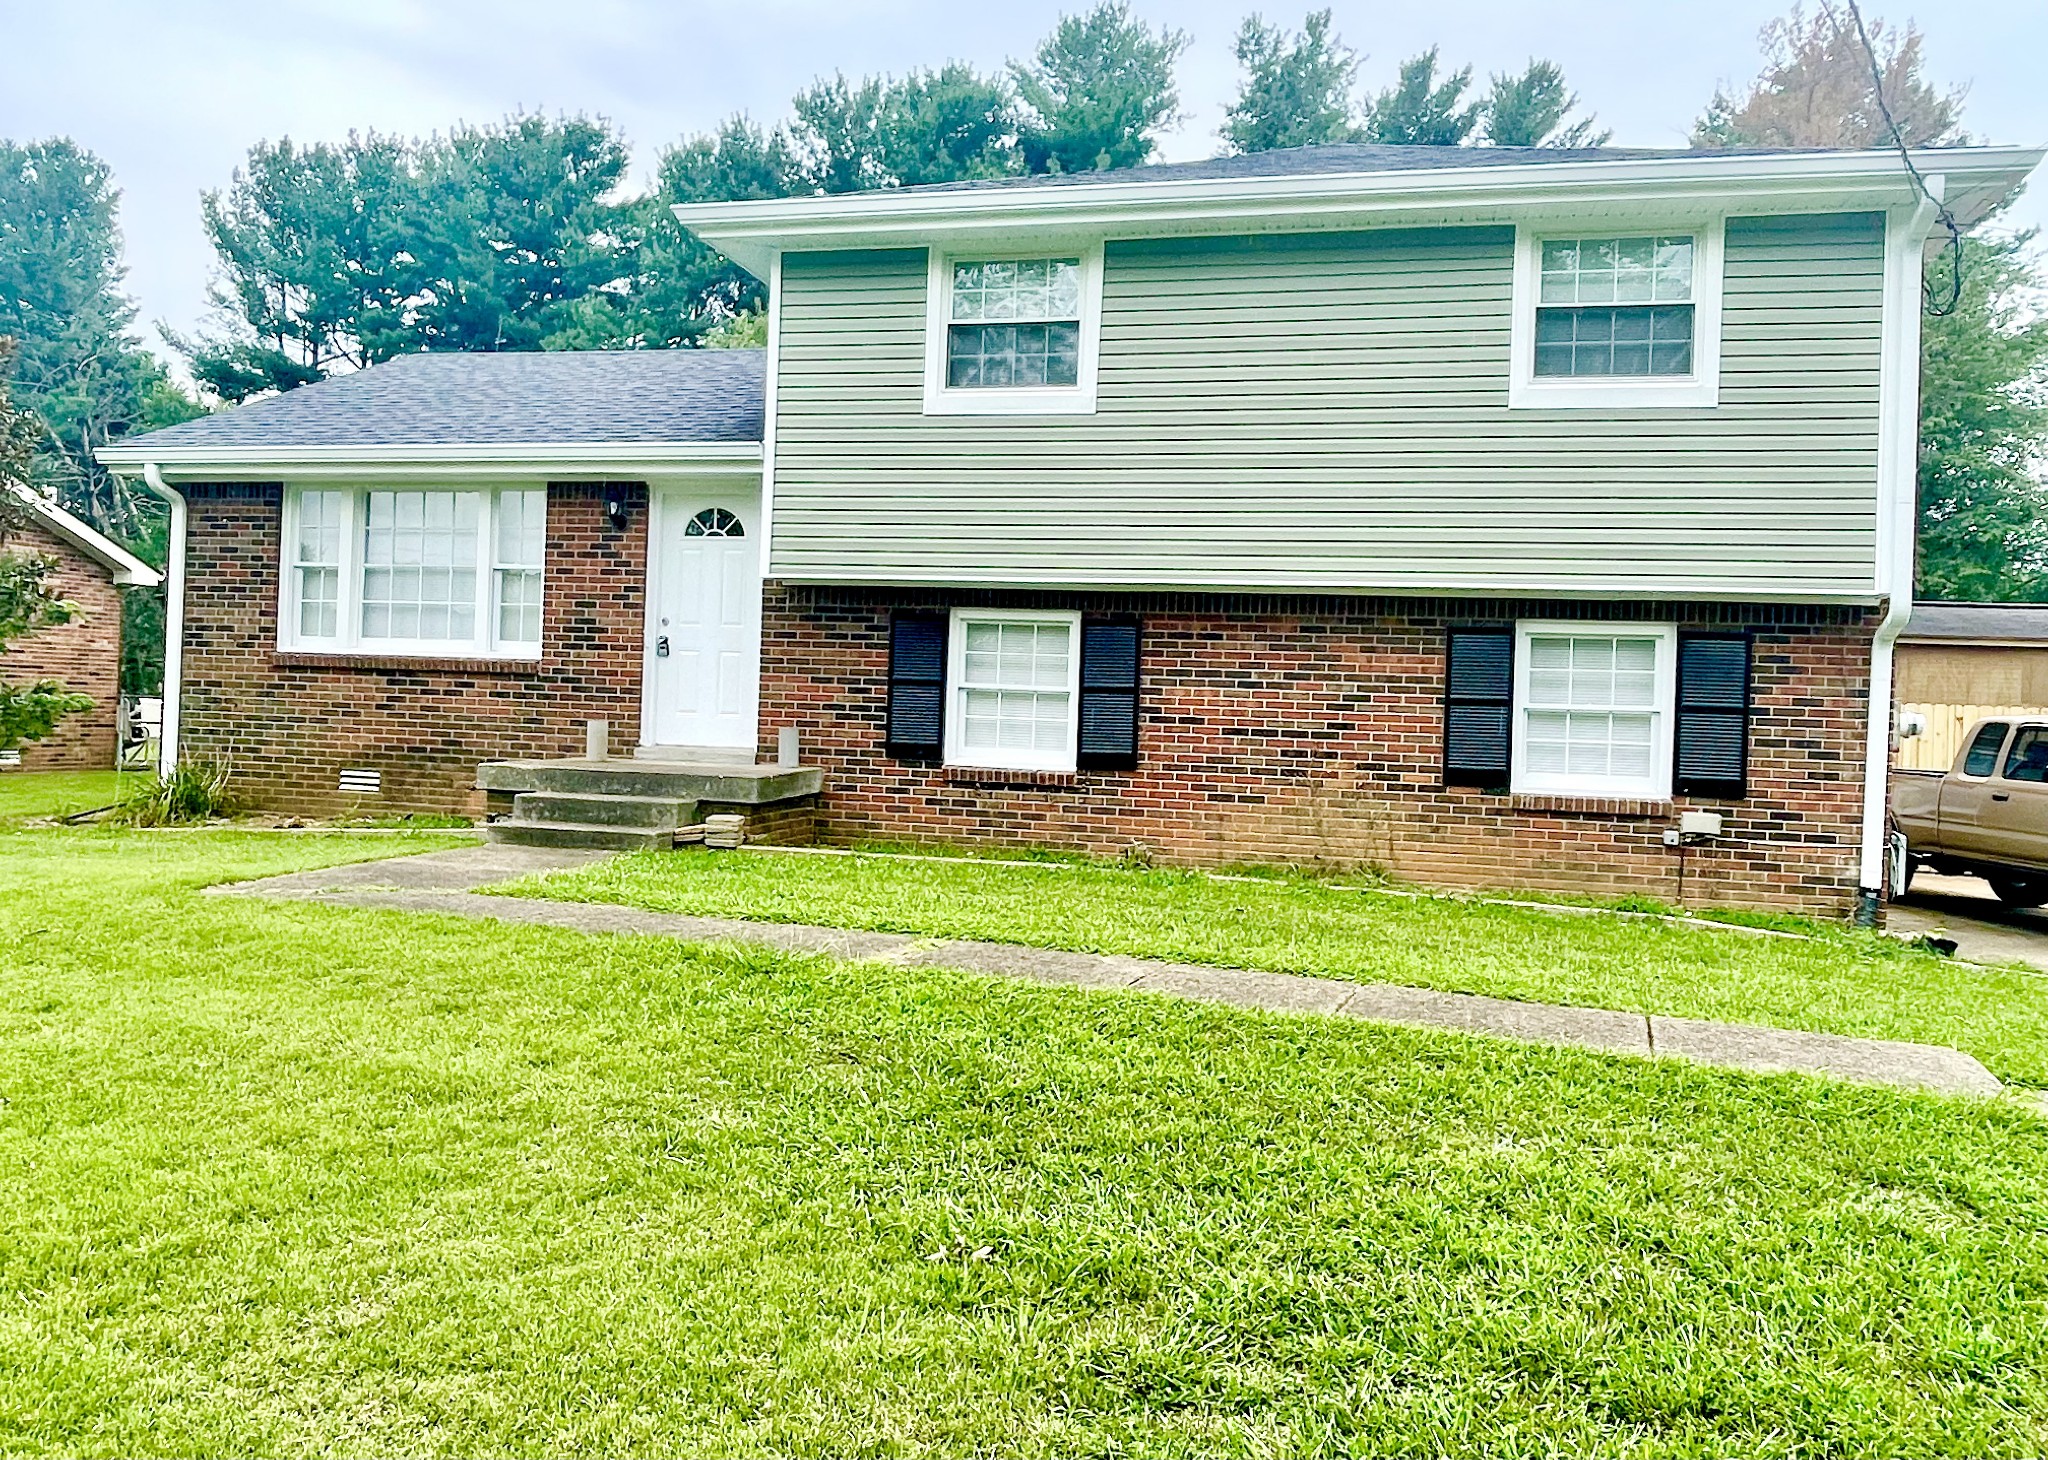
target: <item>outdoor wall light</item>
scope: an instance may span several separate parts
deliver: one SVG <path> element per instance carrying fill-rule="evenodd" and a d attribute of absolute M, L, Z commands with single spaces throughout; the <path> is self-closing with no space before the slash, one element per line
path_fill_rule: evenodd
<path fill-rule="evenodd" d="M 626 525 L 628 512 L 627 484 L 622 482 L 605 483 L 605 511 L 610 524 L 615 528 L 622 528 Z"/>

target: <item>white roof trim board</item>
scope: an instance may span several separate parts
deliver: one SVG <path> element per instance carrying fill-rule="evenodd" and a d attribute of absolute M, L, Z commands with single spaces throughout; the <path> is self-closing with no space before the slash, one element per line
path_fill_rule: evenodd
<path fill-rule="evenodd" d="M 23 507 L 30 518 L 46 531 L 63 540 L 110 571 L 112 581 L 119 586 L 156 587 L 162 582 L 162 574 L 76 516 L 17 484 L 9 484 L 8 491 Z"/>
<path fill-rule="evenodd" d="M 1052 179 L 1021 179 L 770 200 L 677 205 L 674 213 L 693 232 L 759 276 L 779 251 L 919 245 L 938 240 L 1070 232 L 1112 237 L 1536 220 L 1620 207 L 1642 215 L 1706 210 L 1743 214 L 1876 210 L 1913 205 L 1918 196 L 1895 151 L 1683 151 L 1337 147 L 1300 149 L 1192 164 L 1158 165 Z M 2009 193 L 2044 156 L 2042 148 L 1918 149 L 1913 160 L 1927 177 L 1945 179 L 1948 204 L 1967 222 Z"/>

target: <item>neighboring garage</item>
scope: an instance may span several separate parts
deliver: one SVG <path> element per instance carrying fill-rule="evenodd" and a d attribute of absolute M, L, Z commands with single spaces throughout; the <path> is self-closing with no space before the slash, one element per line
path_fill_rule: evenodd
<path fill-rule="evenodd" d="M 1921 734 L 1900 739 L 1896 763 L 1902 769 L 1948 770 L 1970 724 L 1989 715 L 2048 715 L 2048 604 L 1926 602 L 1917 604 L 1897 647 L 1895 691 L 1901 713 L 1923 721 Z"/>

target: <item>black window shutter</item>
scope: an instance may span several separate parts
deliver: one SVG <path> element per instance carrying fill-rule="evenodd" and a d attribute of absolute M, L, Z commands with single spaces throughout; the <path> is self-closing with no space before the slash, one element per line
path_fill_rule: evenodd
<path fill-rule="evenodd" d="M 1514 633 L 1512 629 L 1453 629 L 1448 634 L 1443 783 L 1503 790 L 1509 783 L 1514 662 Z"/>
<path fill-rule="evenodd" d="M 948 635 L 948 618 L 925 614 L 905 614 L 894 617 L 891 623 L 886 750 L 904 759 L 937 760 L 943 755 Z"/>
<path fill-rule="evenodd" d="M 1140 624 L 1134 621 L 1084 618 L 1082 628 L 1078 748 L 1077 765 L 1086 769 L 1129 769 L 1137 763 Z"/>
<path fill-rule="evenodd" d="M 1746 794 L 1747 737 L 1750 697 L 1750 641 L 1744 634 L 1696 634 L 1679 636 L 1674 782 L 1677 793 L 1719 799 L 1742 799 Z"/>

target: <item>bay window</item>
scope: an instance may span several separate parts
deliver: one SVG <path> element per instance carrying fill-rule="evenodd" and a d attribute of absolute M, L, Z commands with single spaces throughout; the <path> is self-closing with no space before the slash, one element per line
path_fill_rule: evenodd
<path fill-rule="evenodd" d="M 287 493 L 284 541 L 290 549 L 280 608 L 280 647 L 331 652 L 364 652 L 453 657 L 539 657 L 546 495 L 543 489 L 422 488 L 394 487 L 304 490 Z"/>

